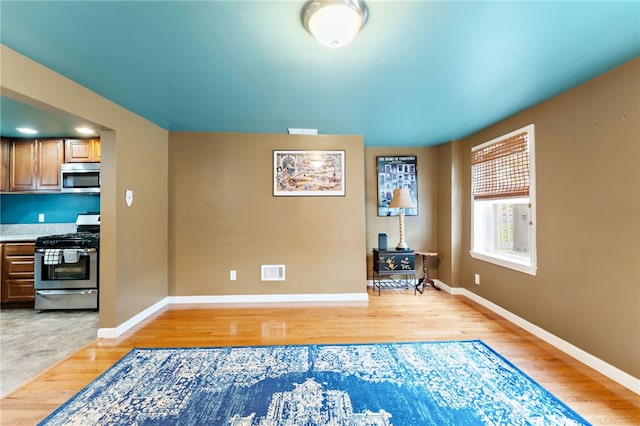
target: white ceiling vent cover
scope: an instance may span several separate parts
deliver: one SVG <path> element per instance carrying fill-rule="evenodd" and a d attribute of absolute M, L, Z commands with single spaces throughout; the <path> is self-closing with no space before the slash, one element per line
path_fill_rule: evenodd
<path fill-rule="evenodd" d="M 261 281 L 285 281 L 285 265 L 261 265 Z"/>

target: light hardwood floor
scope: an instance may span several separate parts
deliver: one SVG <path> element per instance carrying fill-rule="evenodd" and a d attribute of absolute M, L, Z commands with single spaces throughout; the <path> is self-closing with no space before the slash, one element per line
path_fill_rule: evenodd
<path fill-rule="evenodd" d="M 369 303 L 234 305 L 174 305 L 165 308 L 120 338 L 97 340 L 43 373 L 24 386 L 0 401 L 1 423 L 5 425 L 32 425 L 41 420 L 112 365 L 134 347 L 193 347 L 204 346 L 382 342 L 481 339 L 572 408 L 594 425 L 640 425 L 640 396 L 621 386 L 530 334 L 464 297 L 428 289 L 422 296 L 407 290 L 384 290 L 380 298 L 369 289 Z"/>

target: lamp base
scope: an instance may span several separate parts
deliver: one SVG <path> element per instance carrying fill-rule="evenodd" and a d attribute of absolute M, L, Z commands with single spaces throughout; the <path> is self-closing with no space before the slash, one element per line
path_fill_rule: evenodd
<path fill-rule="evenodd" d="M 400 241 L 396 247 L 396 250 L 399 251 L 406 251 L 410 250 L 408 244 L 403 240 L 404 241 Z"/>
<path fill-rule="evenodd" d="M 410 251 L 410 248 L 408 247 L 396 247 L 396 251 Z"/>

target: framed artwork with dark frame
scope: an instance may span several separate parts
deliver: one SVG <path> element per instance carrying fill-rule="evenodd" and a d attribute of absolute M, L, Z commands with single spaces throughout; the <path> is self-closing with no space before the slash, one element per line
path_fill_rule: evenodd
<path fill-rule="evenodd" d="M 377 204 L 378 216 L 397 216 L 400 209 L 388 207 L 392 199 L 394 189 L 401 188 L 408 188 L 413 202 L 416 207 L 409 209 L 405 209 L 405 216 L 418 216 L 418 210 L 417 166 L 417 156 L 381 156 L 376 157 L 377 171 Z"/>
<path fill-rule="evenodd" d="M 345 150 L 310 150 L 288 151 L 274 150 L 273 163 L 273 196 L 345 196 Z"/>

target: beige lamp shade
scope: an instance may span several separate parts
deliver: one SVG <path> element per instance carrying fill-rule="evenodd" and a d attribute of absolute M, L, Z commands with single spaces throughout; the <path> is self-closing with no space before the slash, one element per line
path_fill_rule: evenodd
<path fill-rule="evenodd" d="M 411 198 L 409 189 L 405 188 L 394 189 L 393 196 L 388 208 L 414 208 L 415 206 Z"/>
<path fill-rule="evenodd" d="M 394 189 L 393 197 L 389 206 L 391 208 L 399 208 L 400 210 L 398 215 L 399 221 L 399 228 L 400 240 L 397 245 L 396 250 L 409 250 L 408 245 L 404 239 L 404 208 L 413 208 L 415 207 L 411 198 L 409 189 L 405 188 Z"/>

